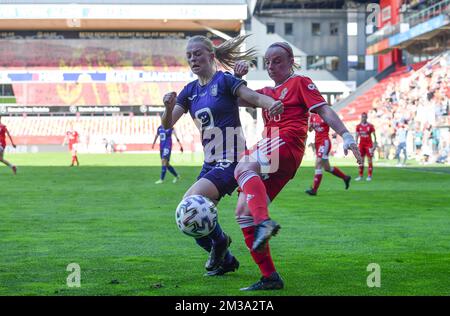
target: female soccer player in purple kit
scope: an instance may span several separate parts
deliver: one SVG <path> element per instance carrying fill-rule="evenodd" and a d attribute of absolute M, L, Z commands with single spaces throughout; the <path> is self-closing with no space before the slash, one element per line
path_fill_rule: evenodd
<path fill-rule="evenodd" d="M 172 135 L 174 135 L 176 139 L 180 146 L 180 151 L 183 152 L 183 148 L 179 139 L 176 133 L 175 129 L 165 129 L 162 125 L 158 127 L 152 146 L 152 150 L 155 144 L 158 137 L 160 138 L 160 148 L 161 168 L 161 172 L 160 179 L 155 182 L 155 184 L 162 184 L 164 181 L 167 169 L 174 176 L 173 183 L 177 183 L 180 177 L 174 168 L 170 163 L 171 152 L 172 148 Z"/>
<path fill-rule="evenodd" d="M 203 36 L 194 36 L 188 42 L 186 49 L 186 57 L 191 70 L 199 78 L 186 85 L 179 95 L 174 92 L 167 93 L 164 97 L 165 112 L 162 116 L 162 124 L 165 129 L 172 128 L 183 114 L 189 112 L 200 130 L 204 149 L 204 164 L 196 182 L 188 189 L 184 196 L 201 195 L 208 198 L 217 204 L 225 194 L 231 194 L 237 187 L 237 183 L 234 177 L 234 170 L 241 154 L 246 148 L 239 115 L 239 110 L 237 101 L 238 97 L 249 103 L 268 110 L 269 114 L 274 116 L 279 114 L 284 110 L 281 101 L 276 101 L 270 97 L 257 93 L 246 87 L 246 82 L 233 76 L 232 74 L 218 70 L 217 62 L 226 68 L 232 68 L 235 62 L 239 60 L 251 60 L 254 56 L 253 48 L 241 53 L 240 46 L 247 36 L 240 36 L 231 39 L 216 47 L 209 39 Z M 210 254 L 205 266 L 208 276 L 220 275 L 237 270 L 240 264 L 228 249 L 231 242 L 230 237 L 223 232 L 219 224 L 207 237 L 196 238 L 196 243 Z"/>

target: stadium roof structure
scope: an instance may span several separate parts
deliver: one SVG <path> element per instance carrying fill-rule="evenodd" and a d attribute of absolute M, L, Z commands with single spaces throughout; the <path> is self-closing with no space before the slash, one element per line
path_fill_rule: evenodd
<path fill-rule="evenodd" d="M 197 30 L 240 31 L 244 20 L 248 18 L 248 8 L 246 0 L 139 0 L 108 0 L 104 1 L 98 0 L 49 0 L 45 1 L 21 0 L 10 1 L 6 0 L 0 0 L 0 30 L 149 30 L 166 31 Z"/>

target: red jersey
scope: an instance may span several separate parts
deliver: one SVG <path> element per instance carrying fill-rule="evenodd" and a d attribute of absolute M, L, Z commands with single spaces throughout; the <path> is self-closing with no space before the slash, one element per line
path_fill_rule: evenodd
<path fill-rule="evenodd" d="M 6 145 L 6 137 L 7 127 L 5 125 L 1 124 L 0 125 L 0 145 L 3 147 L 7 146 Z"/>
<path fill-rule="evenodd" d="M 282 101 L 284 106 L 284 112 L 280 115 L 270 119 L 267 110 L 263 110 L 263 117 L 265 126 L 264 135 L 266 137 L 276 134 L 276 128 L 281 139 L 288 144 L 292 151 L 298 166 L 300 164 L 304 149 L 308 128 L 309 111 L 314 109 L 327 103 L 322 96 L 310 78 L 294 74 L 283 83 L 275 87 L 266 87 L 256 91 L 273 98 L 273 99 Z"/>
<path fill-rule="evenodd" d="M 316 144 L 321 143 L 325 140 L 329 139 L 329 130 L 330 128 L 328 124 L 317 114 L 312 114 L 310 118 L 310 126 L 314 129 L 315 133 L 315 142 Z"/>
<path fill-rule="evenodd" d="M 375 129 L 373 125 L 369 123 L 365 124 L 359 123 L 356 127 L 356 132 L 359 137 L 359 145 L 361 146 L 372 147 L 373 145 L 372 139 L 371 136 L 372 133 L 375 133 Z"/>
<path fill-rule="evenodd" d="M 75 131 L 71 132 L 70 130 L 69 132 L 67 132 L 68 143 L 70 147 L 79 142 L 79 134 Z"/>

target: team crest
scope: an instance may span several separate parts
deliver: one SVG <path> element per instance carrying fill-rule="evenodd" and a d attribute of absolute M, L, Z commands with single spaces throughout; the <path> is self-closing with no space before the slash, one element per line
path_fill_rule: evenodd
<path fill-rule="evenodd" d="M 312 83 L 311 82 L 308 86 L 308 89 L 311 90 L 315 90 L 316 88 L 316 86 Z"/>
<path fill-rule="evenodd" d="M 212 85 L 212 86 L 210 90 L 210 95 L 213 96 L 217 96 L 218 86 L 219 85 L 216 84 Z"/>
<path fill-rule="evenodd" d="M 282 91 L 280 95 L 279 99 L 282 100 L 284 99 L 288 92 L 288 88 L 286 86 Z"/>

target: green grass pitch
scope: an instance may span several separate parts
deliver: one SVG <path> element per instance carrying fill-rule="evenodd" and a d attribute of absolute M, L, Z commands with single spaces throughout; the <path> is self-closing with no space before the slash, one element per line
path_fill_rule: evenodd
<path fill-rule="evenodd" d="M 183 179 L 177 184 L 171 183 L 172 177 L 168 172 L 166 184 L 154 185 L 160 173 L 159 156 L 150 154 L 80 155 L 81 168 L 69 168 L 70 158 L 67 154 L 9 154 L 5 157 L 19 166 L 17 177 L 5 166 L 0 166 L 0 295 L 231 295 L 450 295 L 450 169 L 446 167 L 424 168 L 417 166 L 402 168 L 375 166 L 373 182 L 352 182 L 350 190 L 345 191 L 341 180 L 325 173 L 318 197 L 307 196 L 304 191 L 311 184 L 314 170 L 310 161 L 305 161 L 296 175 L 270 207 L 272 217 L 282 225 L 281 231 L 271 242 L 274 261 L 285 282 L 285 290 L 253 293 L 240 292 L 239 288 L 250 285 L 259 278 L 259 272 L 246 249 L 241 232 L 234 218 L 235 195 L 224 198 L 219 205 L 219 216 L 222 227 L 234 238 L 230 249 L 241 262 L 240 270 L 225 276 L 209 278 L 203 276 L 207 253 L 195 245 L 193 240 L 179 232 L 174 222 L 174 211 L 186 189 L 193 183 L 200 169 L 200 159 L 190 162 L 189 154 L 174 155 L 173 162 Z M 65 269 L 69 263 L 78 263 L 81 269 L 81 288 L 69 288 L 65 282 L 70 273 Z M 369 263 L 377 263 L 381 269 L 381 287 L 368 288 Z M 358 174 L 350 159 L 332 161 L 354 177 Z"/>

